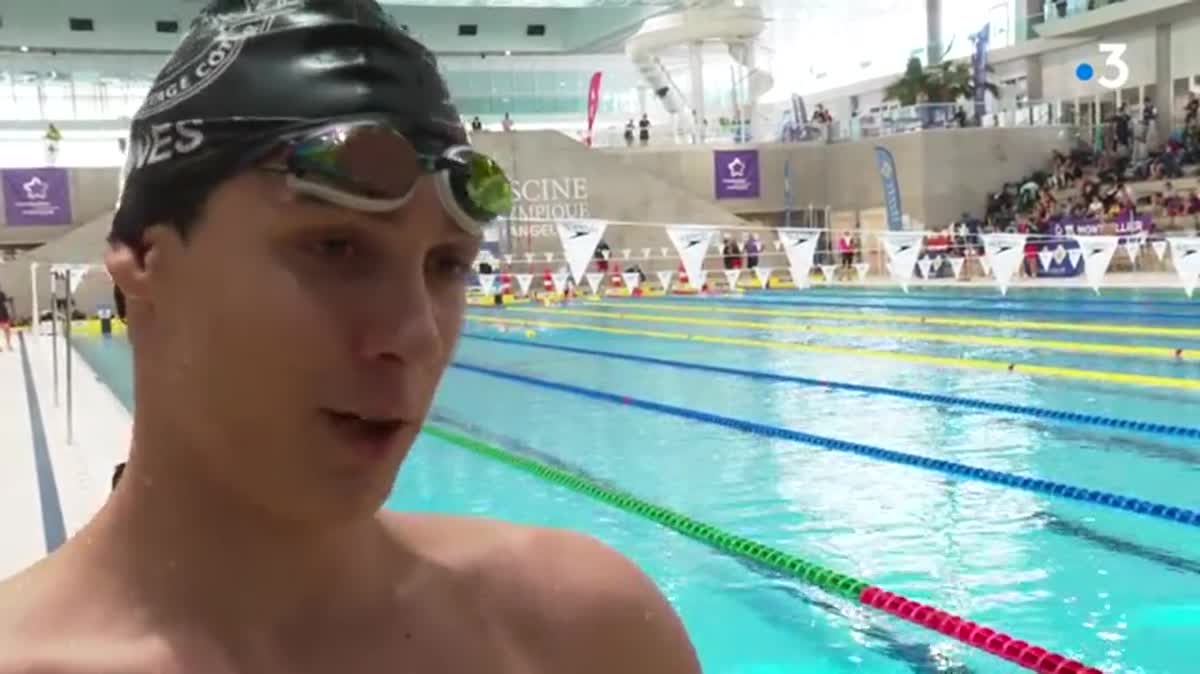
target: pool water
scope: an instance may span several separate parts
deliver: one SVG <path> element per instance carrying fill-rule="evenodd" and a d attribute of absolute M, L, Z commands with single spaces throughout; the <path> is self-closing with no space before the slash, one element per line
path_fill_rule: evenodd
<path fill-rule="evenodd" d="M 448 371 L 435 403 L 435 422 L 524 455 L 545 460 L 726 530 L 1014 635 L 1110 672 L 1183 674 L 1194 671 L 1195 635 L 1200 627 L 1200 528 L 864 457 L 560 390 L 562 384 L 843 440 L 1199 509 L 1200 439 L 1110 428 L 840 388 L 851 383 L 1200 428 L 1200 302 L 1155 292 L 1019 292 L 1007 297 L 939 290 L 905 296 L 889 292 L 840 290 L 749 294 L 742 300 L 609 301 L 556 308 L 472 309 L 455 362 L 499 371 L 501 377 L 456 367 Z M 514 521 L 586 531 L 616 547 L 648 571 L 684 618 L 708 674 L 954 672 L 1017 672 L 1016 666 L 926 630 L 818 591 L 626 513 L 440 440 L 423 435 L 402 471 L 387 508 L 484 514 Z M 889 336 L 895 330 L 1181 349 L 1183 358 L 1146 357 L 1007 346 L 984 346 Z M 128 347 L 120 338 L 79 340 L 79 351 L 127 405 L 133 404 Z M 1021 371 L 1023 365 L 1162 376 L 1167 385 L 1149 386 Z M 1040 329 L 1028 323 L 1192 328 L 1192 335 L 1118 334 Z M 1023 321 L 1022 327 L 865 322 L 854 315 Z M 858 334 L 803 333 L 780 326 L 803 323 L 864 329 Z M 961 367 L 918 361 L 923 354 L 966 359 Z M 761 372 L 829 381 L 830 387 L 761 376 Z M 850 316 L 817 319 L 788 313 L 833 310 Z M 1017 364 L 1013 372 L 972 365 L 980 360 Z M 672 363 L 631 362 L 629 355 L 655 357 Z M 705 342 L 660 333 L 730 338 Z M 837 353 L 794 346 L 855 348 Z M 672 323 L 681 316 L 719 323 Z M 747 371 L 695 370 L 695 364 Z"/>

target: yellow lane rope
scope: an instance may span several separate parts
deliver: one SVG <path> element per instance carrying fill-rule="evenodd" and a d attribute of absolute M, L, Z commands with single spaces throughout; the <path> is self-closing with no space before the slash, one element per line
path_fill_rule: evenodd
<path fill-rule="evenodd" d="M 1179 360 L 1190 356 L 1183 350 L 1160 346 L 1129 345 L 993 336 L 953 334 L 926 331 L 910 331 L 816 325 L 804 323 L 762 322 L 722 319 L 672 316 L 638 312 L 592 311 L 567 309 L 514 308 L 509 311 L 521 313 L 551 313 L 568 316 L 732 328 L 798 332 L 845 336 L 904 339 L 1027 350 L 1042 349 L 1079 353 L 1116 355 L 1134 357 L 1167 358 Z"/>
<path fill-rule="evenodd" d="M 958 358 L 825 345 L 806 344 L 732 337 L 610 327 L 560 321 L 509 319 L 486 316 L 473 313 L 467 316 L 468 321 L 488 324 L 509 326 L 569 329 L 622 335 L 726 345 L 776 349 L 801 352 L 814 352 L 884 359 L 924 365 L 1016 372 L 1027 374 L 1106 383 L 1158 387 L 1179 390 L 1200 391 L 1200 380 L 1129 373 L 1016 363 L 969 358 Z"/>

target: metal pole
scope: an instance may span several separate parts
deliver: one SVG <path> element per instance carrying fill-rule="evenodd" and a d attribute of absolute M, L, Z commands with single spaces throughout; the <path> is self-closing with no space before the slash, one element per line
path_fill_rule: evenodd
<path fill-rule="evenodd" d="M 66 405 L 67 445 L 73 444 L 73 397 L 72 374 L 72 357 L 71 340 L 73 307 L 72 288 L 73 277 L 79 270 L 69 269 L 67 273 L 67 280 L 65 292 L 66 304 L 66 317 L 64 327 L 64 345 L 66 369 Z"/>
<path fill-rule="evenodd" d="M 32 315 L 31 319 L 32 335 L 36 340 L 40 335 L 40 310 L 38 292 L 38 274 L 39 264 L 36 262 L 30 262 L 31 278 L 31 307 Z"/>
<path fill-rule="evenodd" d="M 58 306 L 57 302 L 58 296 L 57 288 L 60 275 L 59 271 L 52 268 L 50 279 L 51 286 L 50 291 L 52 332 L 50 343 L 52 352 L 54 401 L 55 408 L 60 405 L 59 386 L 58 347 L 57 339 L 58 333 Z"/>

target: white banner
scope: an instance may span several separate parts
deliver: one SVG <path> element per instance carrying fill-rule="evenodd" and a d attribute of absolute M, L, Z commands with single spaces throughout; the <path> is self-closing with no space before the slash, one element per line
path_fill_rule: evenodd
<path fill-rule="evenodd" d="M 1072 237 L 1077 241 L 1084 256 L 1084 272 L 1091 288 L 1098 293 L 1104 277 L 1108 270 L 1118 245 L 1118 236 L 1088 236 L 1076 235 Z"/>
<path fill-rule="evenodd" d="M 957 257 L 951 257 L 949 260 L 954 278 L 957 279 L 961 278 L 962 271 L 964 267 L 965 258 Z"/>
<path fill-rule="evenodd" d="M 834 275 L 837 269 L 837 265 L 820 265 L 820 268 L 826 282 L 827 283 L 834 283 Z"/>
<path fill-rule="evenodd" d="M 588 272 L 585 276 L 586 281 L 593 294 L 599 294 L 600 290 L 600 285 L 604 277 L 604 273 L 600 272 Z"/>
<path fill-rule="evenodd" d="M 1168 246 L 1167 241 L 1152 241 L 1151 246 L 1157 258 L 1160 263 L 1164 261 Z"/>
<path fill-rule="evenodd" d="M 768 286 L 772 268 L 768 267 L 755 267 L 754 272 L 762 289 L 766 289 Z"/>
<path fill-rule="evenodd" d="M 861 262 L 863 263 L 857 263 L 854 265 L 857 275 L 857 277 L 860 282 L 865 280 L 868 273 L 870 267 L 869 263 Z"/>
<path fill-rule="evenodd" d="M 703 269 L 704 259 L 712 239 L 717 232 L 713 227 L 681 225 L 668 227 L 666 231 L 680 258 L 691 286 L 698 289 L 702 286 L 706 275 Z"/>
<path fill-rule="evenodd" d="M 608 222 L 600 220 L 578 220 L 557 223 L 557 230 L 569 270 L 577 284 L 582 282 L 583 278 L 607 227 Z"/>
<path fill-rule="evenodd" d="M 1009 284 L 1018 271 L 1023 260 L 1025 243 L 1027 238 L 1026 234 L 1017 234 L 999 233 L 982 235 L 985 252 L 985 257 L 998 287 L 1002 295 L 1006 295 Z"/>
<path fill-rule="evenodd" d="M 640 274 L 636 272 L 627 272 L 622 274 L 622 278 L 624 285 L 632 291 L 638 288 L 640 284 Z"/>
<path fill-rule="evenodd" d="M 816 250 L 822 230 L 816 230 L 793 228 L 781 228 L 777 230 L 780 244 L 785 252 L 794 283 L 799 287 L 807 287 L 809 275 L 811 271 Z"/>
<path fill-rule="evenodd" d="M 516 278 L 521 295 L 526 296 L 528 295 L 534 278 L 533 274 L 522 273 L 524 274 L 515 274 L 514 277 Z"/>
<path fill-rule="evenodd" d="M 931 275 L 932 262 L 928 256 L 919 258 L 916 264 L 922 278 L 929 279 Z"/>
<path fill-rule="evenodd" d="M 669 291 L 674 272 L 670 270 L 661 270 L 656 273 L 661 287 L 664 292 Z"/>
<path fill-rule="evenodd" d="M 737 283 L 741 273 L 741 269 L 726 269 L 724 273 L 729 290 L 735 290 L 737 287 Z"/>
<path fill-rule="evenodd" d="M 880 233 L 879 237 L 883 244 L 888 263 L 888 270 L 893 279 L 899 282 L 903 291 L 908 293 L 908 284 L 912 279 L 917 259 L 921 252 L 925 233 L 921 231 L 889 231 Z"/>
<path fill-rule="evenodd" d="M 479 274 L 478 276 L 482 293 L 485 295 L 492 295 L 495 289 L 496 275 L 494 274 Z"/>
<path fill-rule="evenodd" d="M 1043 270 L 1049 270 L 1050 267 L 1054 259 L 1054 253 L 1049 248 L 1044 246 L 1037 254 L 1040 265 Z"/>
<path fill-rule="evenodd" d="M 570 275 L 566 272 L 558 272 L 552 274 L 551 277 L 554 288 L 557 292 L 562 293 L 566 292 L 567 282 Z"/>
<path fill-rule="evenodd" d="M 1191 298 L 1200 279 L 1200 237 L 1179 237 L 1168 239 L 1173 263 L 1181 281 L 1186 294 Z"/>

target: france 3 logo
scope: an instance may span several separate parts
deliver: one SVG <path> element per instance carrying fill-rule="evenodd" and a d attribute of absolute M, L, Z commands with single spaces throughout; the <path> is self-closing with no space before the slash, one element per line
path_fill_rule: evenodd
<path fill-rule="evenodd" d="M 1110 90 L 1116 90 L 1124 87 L 1130 76 L 1130 69 L 1124 57 L 1129 45 L 1122 43 L 1101 43 L 1097 45 L 1099 53 L 1106 56 L 1104 66 L 1107 72 L 1096 80 L 1101 87 Z M 1089 82 L 1096 74 L 1096 70 L 1090 63 L 1085 62 L 1077 65 L 1075 72 L 1076 78 L 1082 82 Z"/>

